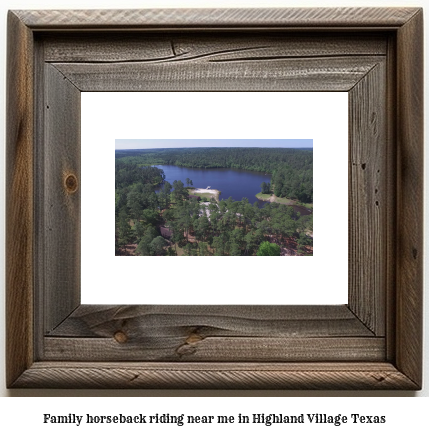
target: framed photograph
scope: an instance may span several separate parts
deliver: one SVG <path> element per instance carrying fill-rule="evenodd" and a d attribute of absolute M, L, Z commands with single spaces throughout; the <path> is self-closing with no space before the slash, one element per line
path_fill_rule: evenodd
<path fill-rule="evenodd" d="M 9 388 L 228 389 L 385 389 L 419 390 L 422 385 L 423 158 L 423 14 L 420 8 L 297 8 L 289 9 L 114 10 L 10 11 L 8 17 L 7 94 L 7 181 L 6 248 L 7 384 Z M 262 172 L 260 199 L 270 199 L 270 205 L 260 207 L 219 195 L 228 168 Z M 188 159 L 198 159 L 205 173 L 183 172 L 187 184 L 168 191 L 168 170 L 189 169 Z M 290 206 L 312 207 L 313 172 L 309 170 L 310 154 L 314 173 L 314 252 L 312 219 L 304 218 Z M 279 189 L 299 170 L 300 192 Z M 205 182 L 209 162 L 218 169 L 218 187 Z M 150 192 L 131 174 L 146 172 L 155 190 Z M 335 288 L 343 292 L 344 301 L 318 300 Z M 289 300 L 283 296 L 305 290 L 313 292 L 305 301 Z M 113 200 L 115 157 L 122 175 Z M 287 140 L 308 140 L 306 158 L 296 141 L 288 150 Z M 125 296 L 128 288 L 138 289 L 137 301 Z M 180 212 L 191 224 L 178 225 Z M 237 174 L 230 174 L 232 184 L 239 184 Z M 178 168 L 159 168 L 174 163 Z"/>

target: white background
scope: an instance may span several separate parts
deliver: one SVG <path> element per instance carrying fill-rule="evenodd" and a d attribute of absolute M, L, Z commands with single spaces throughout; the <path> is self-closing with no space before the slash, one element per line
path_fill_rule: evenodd
<path fill-rule="evenodd" d="M 28 430 L 36 434 L 75 434 L 74 428 L 54 427 L 48 430 L 40 424 L 40 414 L 52 412 L 64 414 L 80 410 L 89 413 L 98 410 L 97 403 L 107 412 L 134 412 L 162 404 L 171 413 L 177 412 L 181 407 L 201 413 L 203 409 L 221 413 L 235 412 L 250 413 L 257 407 L 265 411 L 280 412 L 299 405 L 305 413 L 312 413 L 313 406 L 334 413 L 388 413 L 392 424 L 384 429 L 376 426 L 345 428 L 317 427 L 318 434 L 339 433 L 345 430 L 349 434 L 381 434 L 385 431 L 392 435 L 397 430 L 421 435 L 427 427 L 426 417 L 429 404 L 428 398 L 415 400 L 397 397 L 418 396 L 428 396 L 429 390 L 426 380 L 422 392 L 342 392 L 246 391 L 116 391 L 30 390 L 6 391 L 4 380 L 4 322 L 0 326 L 0 396 L 36 396 L 47 397 L 56 396 L 65 398 L 42 398 L 34 399 L 16 398 L 2 398 L 0 402 L 0 429 L 10 433 Z M 235 7 L 350 6 L 425 6 L 428 1 L 367 0 L 317 1 L 267 0 L 221 0 L 217 1 L 177 0 L 158 1 L 124 0 L 79 0 L 62 2 L 51 0 L 4 0 L 0 6 L 1 39 L 0 50 L 1 67 L 0 72 L 0 98 L 5 109 L 5 79 L 6 9 L 63 8 L 130 8 L 153 7 L 199 7 L 204 6 Z M 427 298 L 428 292 L 425 284 L 425 377 L 428 378 L 429 341 Z M 266 431 L 283 435 L 288 432 L 299 433 L 295 428 L 271 427 Z M 91 396 L 126 396 L 120 400 L 84 398 Z M 4 320 L 4 287 L 1 291 L 0 319 Z M 1 255 L 0 283 L 4 283 L 4 250 Z M 4 230 L 4 202 L 1 202 L 0 225 Z M 207 434 L 224 431 L 218 427 L 202 429 Z M 4 139 L 4 117 L 0 117 L 0 135 Z M 427 35 L 425 36 L 425 59 L 429 59 Z M 174 399 L 164 398 L 160 399 L 147 397 L 179 396 L 187 398 Z M 319 396 L 328 398 L 287 398 L 291 396 Z M 4 174 L 4 159 L 1 155 L 0 174 Z M 4 248 L 4 232 L 0 232 L 0 245 Z M 260 434 L 263 429 L 256 427 L 250 434 Z M 119 429 L 113 426 L 108 432 L 117 434 Z M 138 427 L 138 433 L 125 429 L 130 434 L 143 434 Z M 397 398 L 381 399 L 377 396 L 389 396 Z M 4 180 L 0 180 L 2 193 L 4 191 Z M 74 400 L 66 397 L 84 396 Z M 425 115 L 425 128 L 429 126 Z M 304 433 L 314 429 L 304 428 Z M 350 398 L 336 398 L 343 395 Z M 168 427 L 169 432 L 173 431 L 173 427 Z M 236 396 L 242 398 L 222 398 Z M 426 156 L 425 163 L 427 168 L 428 161 Z M 107 434 L 107 429 L 101 428 Z"/>
<path fill-rule="evenodd" d="M 347 271 L 348 265 L 348 93 L 285 93 L 209 92 L 187 93 L 82 93 L 82 192 L 82 304 L 346 304 L 348 289 Z M 123 257 L 114 255 L 114 151 L 116 138 L 127 139 L 215 139 L 313 139 L 314 169 L 314 255 L 310 257 Z"/>

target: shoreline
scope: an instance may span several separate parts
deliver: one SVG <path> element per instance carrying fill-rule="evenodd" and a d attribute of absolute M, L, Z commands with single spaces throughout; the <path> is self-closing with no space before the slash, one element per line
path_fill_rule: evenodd
<path fill-rule="evenodd" d="M 270 194 L 265 194 L 260 193 L 256 194 L 256 199 L 266 202 L 283 204 L 289 206 L 299 206 L 311 210 L 313 209 L 313 204 L 299 204 L 297 200 L 292 200 L 292 199 L 276 197 L 274 194 L 268 195 Z"/>
<path fill-rule="evenodd" d="M 189 189 L 189 194 L 193 195 L 197 195 L 201 197 L 205 196 L 209 196 L 211 198 L 215 198 L 218 202 L 219 200 L 219 195 L 222 193 L 218 190 L 214 189 L 194 188 L 190 188 L 192 189 Z"/>

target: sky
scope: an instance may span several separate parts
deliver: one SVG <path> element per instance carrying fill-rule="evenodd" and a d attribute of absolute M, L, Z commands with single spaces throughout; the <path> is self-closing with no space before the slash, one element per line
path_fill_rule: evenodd
<path fill-rule="evenodd" d="M 115 139 L 115 150 L 126 149 L 140 149 L 163 148 L 207 147 L 255 147 L 270 148 L 274 147 L 281 148 L 313 148 L 313 139 Z"/>

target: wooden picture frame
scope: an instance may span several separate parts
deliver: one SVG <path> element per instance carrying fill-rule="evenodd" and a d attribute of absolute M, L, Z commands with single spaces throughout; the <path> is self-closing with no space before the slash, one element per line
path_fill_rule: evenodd
<path fill-rule="evenodd" d="M 7 295 L 7 386 L 11 388 L 158 388 L 181 389 L 420 389 L 422 384 L 423 156 L 423 14 L 420 8 L 299 8 L 291 9 L 40 11 L 10 11 L 8 17 L 7 92 L 7 210 L 6 223 Z M 348 91 L 349 97 L 349 304 L 340 306 L 80 306 L 80 95 L 82 91 L 168 91 Z"/>

